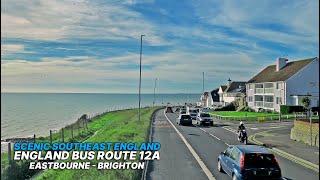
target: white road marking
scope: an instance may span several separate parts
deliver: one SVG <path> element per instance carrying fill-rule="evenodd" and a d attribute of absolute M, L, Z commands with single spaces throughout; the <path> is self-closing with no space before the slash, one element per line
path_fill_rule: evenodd
<path fill-rule="evenodd" d="M 253 130 L 258 130 L 260 128 L 252 127 L 254 128 L 249 128 Z"/>
<path fill-rule="evenodd" d="M 221 139 L 214 135 L 210 133 L 209 134 L 209 135 L 219 140 L 221 140 Z"/>
<path fill-rule="evenodd" d="M 223 127 L 222 128 L 235 134 L 237 134 L 236 131 L 236 130 L 231 129 Z"/>
<path fill-rule="evenodd" d="M 198 128 L 201 130 L 205 132 L 208 132 L 202 128 Z"/>
<path fill-rule="evenodd" d="M 165 116 L 167 120 L 172 126 L 180 137 L 185 144 L 189 150 L 200 166 L 207 176 L 209 180 L 215 180 L 215 178 L 211 172 L 204 163 L 199 156 L 192 147 L 187 141 L 185 138 L 180 132 L 169 119 L 166 114 L 165 111 L 163 111 Z"/>

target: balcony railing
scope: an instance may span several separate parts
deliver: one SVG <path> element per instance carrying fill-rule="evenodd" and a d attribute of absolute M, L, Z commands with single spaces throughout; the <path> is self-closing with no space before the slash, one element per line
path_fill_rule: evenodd
<path fill-rule="evenodd" d="M 255 101 L 255 106 L 259 107 L 263 107 L 263 101 Z"/>
<path fill-rule="evenodd" d="M 274 93 L 274 89 L 272 88 L 265 88 L 264 91 L 266 93 Z"/>
<path fill-rule="evenodd" d="M 273 102 L 264 102 L 264 107 L 269 108 L 273 108 Z"/>
<path fill-rule="evenodd" d="M 258 94 L 263 94 L 264 93 L 264 89 L 262 88 L 255 88 L 255 93 Z"/>

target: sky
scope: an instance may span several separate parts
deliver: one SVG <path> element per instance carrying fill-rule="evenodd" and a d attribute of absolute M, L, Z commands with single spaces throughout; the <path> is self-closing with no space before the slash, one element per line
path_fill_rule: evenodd
<path fill-rule="evenodd" d="M 287 57 L 289 61 L 319 56 L 319 0 L 223 0 L 188 0 L 184 1 L 176 0 L 41 0 L 1 0 L 1 92 L 73 92 L 96 93 L 137 93 L 139 82 L 139 69 L 140 35 L 143 34 L 142 63 L 142 93 L 154 93 L 154 79 L 158 77 L 156 93 L 202 93 L 202 72 L 205 72 L 205 91 L 212 90 L 227 82 L 229 78 L 234 81 L 247 81 L 266 66 L 274 63 L 278 57 Z"/>

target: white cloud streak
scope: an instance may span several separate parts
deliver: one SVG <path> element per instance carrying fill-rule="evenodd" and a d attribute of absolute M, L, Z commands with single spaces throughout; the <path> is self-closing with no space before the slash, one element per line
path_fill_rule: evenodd
<path fill-rule="evenodd" d="M 66 91 L 71 91 L 67 84 L 78 85 L 89 83 L 97 87 L 97 91 L 110 92 L 104 88 L 109 85 L 113 86 L 111 91 L 119 92 L 123 91 L 127 92 L 135 92 L 137 81 L 138 83 L 138 68 L 121 68 L 121 65 L 138 64 L 138 54 L 130 54 L 125 56 L 111 58 L 102 60 L 89 57 L 70 57 L 62 59 L 52 58 L 46 58 L 39 62 L 33 62 L 21 60 L 9 61 L 2 61 L 1 69 L 3 73 L 1 83 L 4 91 L 15 91 L 23 89 L 37 89 L 37 87 L 46 87 L 47 83 L 54 86 L 49 90 Z M 168 81 L 180 84 L 189 84 L 199 81 L 201 72 L 205 71 L 208 77 L 214 77 L 210 80 L 217 82 L 211 85 L 224 83 L 224 80 L 230 77 L 236 80 L 245 80 L 249 78 L 252 72 L 252 68 L 257 66 L 250 57 L 244 54 L 234 54 L 226 55 L 214 53 L 200 54 L 196 55 L 191 53 L 174 51 L 154 56 L 144 56 L 143 61 L 143 79 L 145 87 L 144 92 L 152 92 L 152 88 L 146 83 L 157 77 L 161 79 L 163 86 L 166 86 L 164 82 Z M 86 87 L 79 87 L 78 91 L 85 91 Z M 66 86 L 62 89 L 55 89 L 54 87 Z M 152 65 L 152 69 L 144 68 Z M 122 88 L 128 86 L 125 90 Z M 182 90 L 175 89 L 178 92 Z M 201 61 L 194 61 L 198 59 Z"/>

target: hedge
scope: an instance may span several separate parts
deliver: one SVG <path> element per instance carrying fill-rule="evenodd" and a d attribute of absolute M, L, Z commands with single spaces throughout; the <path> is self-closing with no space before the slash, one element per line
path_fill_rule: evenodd
<path fill-rule="evenodd" d="M 306 111 L 304 107 L 302 106 L 292 106 L 282 105 L 281 104 L 280 109 L 281 114 L 290 114 L 294 112 L 304 112 Z"/>

